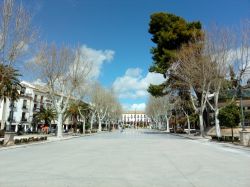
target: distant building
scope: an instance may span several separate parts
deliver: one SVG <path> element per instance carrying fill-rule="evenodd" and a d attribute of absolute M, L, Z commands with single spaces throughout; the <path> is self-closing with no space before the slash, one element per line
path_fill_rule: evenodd
<path fill-rule="evenodd" d="M 142 126 L 146 126 L 151 122 L 150 118 L 146 115 L 144 111 L 138 111 L 134 110 L 136 111 L 128 111 L 123 113 L 122 116 L 122 120 L 123 124 L 137 125 L 138 127 L 138 125 Z"/>

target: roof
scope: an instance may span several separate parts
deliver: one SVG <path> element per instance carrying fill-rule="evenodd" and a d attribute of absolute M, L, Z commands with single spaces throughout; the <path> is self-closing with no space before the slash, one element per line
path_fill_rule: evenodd
<path fill-rule="evenodd" d="M 133 110 L 135 111 L 124 111 L 123 114 L 145 114 L 145 111 L 139 111 Z"/>

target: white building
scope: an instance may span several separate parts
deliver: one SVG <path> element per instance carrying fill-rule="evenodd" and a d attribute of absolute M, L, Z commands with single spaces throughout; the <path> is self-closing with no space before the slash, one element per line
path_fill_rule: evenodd
<path fill-rule="evenodd" d="M 20 97 L 18 101 L 14 102 L 13 109 L 13 117 L 11 129 L 16 131 L 16 133 L 18 129 L 18 125 L 22 125 L 22 126 L 26 132 L 27 127 L 28 128 L 32 128 L 32 124 L 33 116 L 36 112 L 38 112 L 43 108 L 47 108 L 52 106 L 52 102 L 49 96 L 48 88 L 46 86 L 38 85 L 31 84 L 25 81 L 22 81 L 21 84 L 23 88 L 20 92 Z M 5 106 L 4 104 L 4 100 L 0 101 L 0 120 L 1 124 L 9 125 L 10 121 L 11 111 L 11 102 L 7 98 Z M 68 129 L 69 124 L 71 124 L 71 120 L 70 119 L 66 119 L 64 125 L 64 129 Z M 56 121 L 53 122 L 56 123 Z M 3 125 L 0 126 L 3 127 Z"/>
<path fill-rule="evenodd" d="M 127 111 L 122 114 L 122 121 L 124 124 L 139 125 L 140 125 L 140 124 L 145 126 L 146 124 L 146 126 L 151 122 L 150 118 L 146 115 L 144 111 Z"/>

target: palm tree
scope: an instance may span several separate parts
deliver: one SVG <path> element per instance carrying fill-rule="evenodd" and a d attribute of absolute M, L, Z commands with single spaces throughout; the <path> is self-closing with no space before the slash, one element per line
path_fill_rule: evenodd
<path fill-rule="evenodd" d="M 65 118 L 70 118 L 72 119 L 72 123 L 74 130 L 75 133 L 77 130 L 77 123 L 80 115 L 79 113 L 79 109 L 78 111 L 79 106 L 78 102 L 71 102 L 65 112 L 64 118 L 67 119 Z"/>
<path fill-rule="evenodd" d="M 33 119 L 34 121 L 39 122 L 44 122 L 44 124 L 50 126 L 50 130 L 51 128 L 51 121 L 55 120 L 57 115 L 56 116 L 56 111 L 52 108 L 42 108 L 38 113 L 34 114 Z"/>
<path fill-rule="evenodd" d="M 85 134 L 86 121 L 88 117 L 89 117 L 91 113 L 91 109 L 89 105 L 90 104 L 85 103 L 81 101 L 80 103 L 79 101 L 79 105 L 78 109 L 81 119 L 82 117 L 83 123 L 83 134 Z"/>
<path fill-rule="evenodd" d="M 2 116 L 1 129 L 4 129 L 5 125 L 6 106 L 7 99 L 10 99 L 12 103 L 13 102 L 19 99 L 19 94 L 18 89 L 21 88 L 20 82 L 18 78 L 20 75 L 17 70 L 10 66 L 0 64 L 0 100 L 3 100 L 3 111 Z"/>
<path fill-rule="evenodd" d="M 65 113 L 65 118 L 72 118 L 73 125 L 74 129 L 74 132 L 76 132 L 77 124 L 79 119 L 82 119 L 83 121 L 83 133 L 85 133 L 85 130 L 86 118 L 88 115 L 90 111 L 89 105 L 81 101 L 78 101 L 70 103 L 68 108 Z"/>

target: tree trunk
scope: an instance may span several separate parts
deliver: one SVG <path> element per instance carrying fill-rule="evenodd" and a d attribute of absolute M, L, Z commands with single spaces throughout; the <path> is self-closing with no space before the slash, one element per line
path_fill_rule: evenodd
<path fill-rule="evenodd" d="M 216 109 L 215 110 L 215 122 L 216 134 L 219 139 L 221 136 L 220 126 L 218 116 L 219 112 L 218 108 Z"/>
<path fill-rule="evenodd" d="M 85 118 L 83 118 L 83 134 L 85 134 L 85 130 L 86 122 Z"/>
<path fill-rule="evenodd" d="M 58 118 L 57 122 L 58 120 L 57 127 L 57 136 L 58 138 L 62 138 L 62 128 L 63 114 L 62 113 L 58 113 Z"/>
<path fill-rule="evenodd" d="M 3 106 L 2 117 L 1 126 L 1 130 L 4 129 L 5 125 L 6 120 L 5 122 L 5 120 L 6 116 L 5 118 L 6 114 L 6 105 L 7 107 L 6 99 L 3 99 Z"/>
<path fill-rule="evenodd" d="M 201 114 L 203 113 L 199 114 L 199 120 L 200 132 L 202 137 L 205 137 L 204 127 L 203 122 L 203 114 Z"/>
<path fill-rule="evenodd" d="M 98 113 L 98 131 L 101 132 L 102 130 L 102 122 Z"/>
<path fill-rule="evenodd" d="M 169 119 L 170 118 L 166 117 L 166 124 L 167 122 L 166 126 L 167 124 L 167 128 L 166 132 L 170 132 L 169 125 Z"/>
<path fill-rule="evenodd" d="M 188 127 L 188 135 L 190 135 L 190 122 L 189 115 L 186 115 L 187 119 Z"/>
<path fill-rule="evenodd" d="M 158 124 L 158 129 L 161 130 L 162 129 L 162 125 L 161 120 Z"/>
<path fill-rule="evenodd" d="M 106 120 L 105 125 L 106 131 L 108 128 L 108 121 Z"/>
<path fill-rule="evenodd" d="M 74 129 L 74 133 L 78 132 L 77 131 L 77 117 L 75 116 L 73 116 L 73 121 Z"/>
<path fill-rule="evenodd" d="M 232 137 L 231 136 L 232 140 L 232 144 L 234 142 L 234 138 L 233 127 L 231 127 Z"/>
<path fill-rule="evenodd" d="M 93 128 L 94 115 L 94 112 L 91 117 L 90 128 L 90 133 Z"/>

